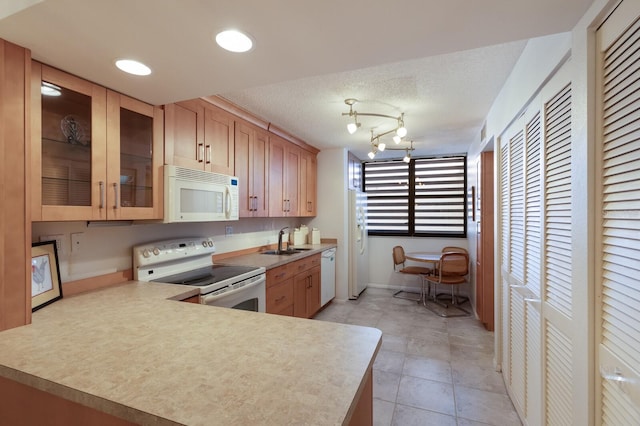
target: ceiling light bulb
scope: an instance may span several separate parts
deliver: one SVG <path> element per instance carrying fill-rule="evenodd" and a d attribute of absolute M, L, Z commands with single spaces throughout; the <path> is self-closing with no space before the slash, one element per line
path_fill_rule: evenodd
<path fill-rule="evenodd" d="M 372 151 L 368 153 L 368 157 L 371 159 L 373 159 L 375 156 L 375 152 Z"/>
<path fill-rule="evenodd" d="M 410 155 L 408 152 L 403 159 L 403 160 L 405 163 L 409 163 L 411 159 Z"/>
<path fill-rule="evenodd" d="M 403 125 L 396 130 L 397 137 L 398 136 L 401 138 L 405 137 L 407 134 L 407 130 Z"/>
<path fill-rule="evenodd" d="M 347 125 L 347 129 L 350 134 L 353 134 L 357 131 L 358 127 L 357 123 L 353 122 Z"/>
<path fill-rule="evenodd" d="M 394 137 L 393 135 L 393 140 L 395 144 L 399 144 L 401 142 L 402 138 L 400 136 L 396 135 Z"/>
<path fill-rule="evenodd" d="M 41 85 L 41 94 L 45 96 L 60 96 L 61 94 L 61 88 L 53 84 L 46 82 L 43 81 Z"/>
<path fill-rule="evenodd" d="M 379 143 L 378 146 L 378 150 L 382 152 L 383 151 L 385 150 L 386 146 L 386 144 L 384 143 Z"/>
<path fill-rule="evenodd" d="M 217 44 L 224 49 L 232 52 L 239 53 L 245 52 L 249 51 L 252 47 L 253 43 L 250 37 L 243 33 L 239 31 L 235 30 L 227 30 L 221 32 L 216 35 L 215 39 Z"/>
<path fill-rule="evenodd" d="M 115 65 L 121 70 L 130 74 L 136 75 L 143 76 L 151 74 L 151 69 L 143 63 L 134 60 L 126 59 L 120 59 L 115 62 Z"/>

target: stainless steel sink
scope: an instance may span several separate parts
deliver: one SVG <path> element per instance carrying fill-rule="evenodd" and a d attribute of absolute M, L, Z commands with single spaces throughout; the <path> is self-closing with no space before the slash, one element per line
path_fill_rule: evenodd
<path fill-rule="evenodd" d="M 268 250 L 261 252 L 261 254 L 276 255 L 291 255 L 303 252 L 311 249 L 289 249 L 280 251 L 274 250 Z"/>

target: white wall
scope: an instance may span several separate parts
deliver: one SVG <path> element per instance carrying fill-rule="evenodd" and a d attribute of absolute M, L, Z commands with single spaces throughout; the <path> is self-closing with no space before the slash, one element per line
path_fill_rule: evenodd
<path fill-rule="evenodd" d="M 414 251 L 435 252 L 441 252 L 442 248 L 446 246 L 455 246 L 468 249 L 467 240 L 463 238 L 385 237 L 375 237 L 369 237 L 370 277 L 370 284 L 374 287 L 386 288 L 399 290 L 420 291 L 420 281 L 418 277 L 406 274 L 397 273 L 393 271 L 392 248 L 397 245 L 402 245 L 406 253 Z M 460 291 L 464 294 L 469 294 L 470 289 L 467 287 L 461 287 Z M 419 262 L 408 261 L 406 265 L 412 265 L 421 266 Z"/>
<path fill-rule="evenodd" d="M 346 245 L 348 238 L 347 183 L 347 163 L 348 153 L 346 149 L 328 149 L 320 152 L 317 157 L 318 171 L 318 202 L 317 217 L 312 219 L 309 225 L 319 229 L 321 238 L 336 238 L 338 242 L 338 249 L 336 253 L 336 300 L 348 300 L 348 251 Z"/>
<path fill-rule="evenodd" d="M 278 230 L 284 226 L 295 227 L 309 220 L 282 218 L 250 218 L 237 221 L 187 224 L 136 224 L 129 226 L 87 227 L 87 222 L 46 222 L 32 223 L 32 241 L 39 241 L 41 236 L 63 234 L 63 254 L 59 256 L 62 283 L 101 275 L 132 268 L 132 246 L 139 244 L 158 240 L 185 237 L 212 237 L 216 245 L 216 253 L 224 253 L 250 247 L 254 247 L 276 243 Z M 78 251 L 72 252 L 70 234 L 77 232 L 83 233 L 82 248 Z M 232 236 L 225 236 L 225 226 L 233 226 Z"/>

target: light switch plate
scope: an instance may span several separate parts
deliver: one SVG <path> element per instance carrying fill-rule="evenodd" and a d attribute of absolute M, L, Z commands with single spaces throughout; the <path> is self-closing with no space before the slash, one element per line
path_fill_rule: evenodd
<path fill-rule="evenodd" d="M 64 250 L 64 246 L 63 242 L 64 236 L 63 234 L 55 234 L 53 235 L 44 235 L 40 236 L 40 242 L 49 241 L 56 241 L 56 249 L 58 256 L 62 256 L 65 254 Z"/>

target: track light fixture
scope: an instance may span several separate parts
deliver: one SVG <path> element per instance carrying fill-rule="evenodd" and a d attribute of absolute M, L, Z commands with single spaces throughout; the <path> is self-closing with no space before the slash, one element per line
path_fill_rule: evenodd
<path fill-rule="evenodd" d="M 380 141 L 381 137 L 394 133 L 393 140 L 396 145 L 400 144 L 408 133 L 404 121 L 404 113 L 401 113 L 400 116 L 393 116 L 384 114 L 372 113 L 360 113 L 353 109 L 358 100 L 353 98 L 348 98 L 344 100 L 345 104 L 349 106 L 349 112 L 342 113 L 343 116 L 353 117 L 353 122 L 347 123 L 347 129 L 350 134 L 354 134 L 362 125 L 358 120 L 358 116 L 367 116 L 388 118 L 396 121 L 396 126 L 389 130 L 378 134 L 374 134 L 374 129 L 371 130 L 371 141 L 372 149 L 368 155 L 370 159 L 374 158 L 378 151 L 381 152 L 385 150 L 403 150 L 408 153 L 410 162 L 410 156 L 409 152 L 414 150 L 412 140 L 410 148 L 387 148 L 385 143 Z"/>
<path fill-rule="evenodd" d="M 411 156 L 410 152 L 414 151 L 413 142 L 414 141 L 410 141 L 410 147 L 400 148 L 390 147 L 386 147 L 386 144 L 379 141 L 380 135 L 374 135 L 373 129 L 371 132 L 371 150 L 368 154 L 368 157 L 373 160 L 377 152 L 382 152 L 386 150 L 395 151 L 405 151 L 405 155 L 403 159 L 407 163 L 411 161 Z"/>
<path fill-rule="evenodd" d="M 349 112 L 342 113 L 342 116 L 354 117 L 354 122 L 347 125 L 347 128 L 350 134 L 354 134 L 361 125 L 358 121 L 358 116 L 369 116 L 387 118 L 395 120 L 397 124 L 395 128 L 380 135 L 380 136 L 395 132 L 398 137 L 402 138 L 406 136 L 407 130 L 404 125 L 404 112 L 399 116 L 394 116 L 376 113 L 359 113 L 352 108 L 359 100 L 352 98 L 348 98 L 344 101 L 349 107 Z"/>

